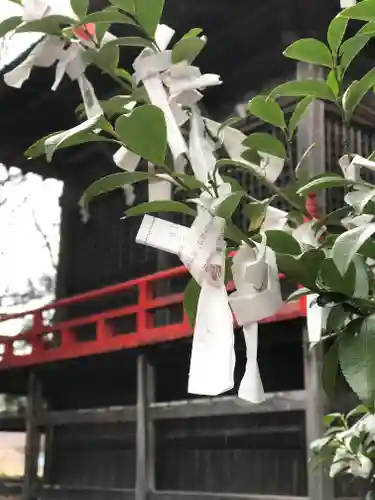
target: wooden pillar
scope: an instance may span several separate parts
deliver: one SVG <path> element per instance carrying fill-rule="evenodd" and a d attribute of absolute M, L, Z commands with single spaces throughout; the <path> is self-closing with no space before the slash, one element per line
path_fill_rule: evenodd
<path fill-rule="evenodd" d="M 41 385 L 35 373 L 31 372 L 29 377 L 28 388 L 28 399 L 26 417 L 26 435 L 25 458 L 25 464 L 23 490 L 22 500 L 33 500 L 38 498 L 38 467 L 40 448 L 41 435 L 37 423 L 37 419 L 43 407 Z"/>
<path fill-rule="evenodd" d="M 304 373 L 306 397 L 306 440 L 308 460 L 310 456 L 310 443 L 315 439 L 321 437 L 324 431 L 323 422 L 323 417 L 326 411 L 326 400 L 321 381 L 321 370 L 323 354 L 322 346 L 317 346 L 311 349 L 308 340 L 307 329 L 304 328 L 303 340 L 304 346 Z M 325 106 L 323 101 L 314 101 L 310 106 L 299 126 L 297 138 L 297 149 L 299 159 L 310 145 L 315 142 L 315 146 L 304 162 L 304 168 L 308 170 L 310 177 L 326 172 L 325 145 Z M 334 486 L 333 482 L 324 471 L 322 467 L 317 466 L 308 461 L 308 496 L 310 500 L 332 500 L 334 496 Z M 323 75 L 321 69 L 309 64 L 299 63 L 297 67 L 297 79 L 321 79 Z M 317 197 L 318 209 L 318 214 L 325 213 L 326 200 L 324 195 Z"/>
<path fill-rule="evenodd" d="M 137 362 L 137 413 L 136 446 L 136 483 L 135 500 L 146 500 L 149 492 L 155 489 L 155 481 L 154 458 L 155 454 L 154 431 L 154 423 L 150 420 L 149 413 L 149 405 L 154 399 L 154 375 L 153 368 L 148 361 L 145 353 L 140 353 Z"/>

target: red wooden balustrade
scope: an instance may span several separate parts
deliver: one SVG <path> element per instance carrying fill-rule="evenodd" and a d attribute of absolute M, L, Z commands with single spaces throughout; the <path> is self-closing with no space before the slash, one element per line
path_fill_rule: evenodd
<path fill-rule="evenodd" d="M 155 326 L 153 315 L 156 310 L 175 306 L 183 308 L 183 294 L 179 293 L 161 297 L 156 297 L 154 292 L 156 283 L 187 275 L 186 267 L 181 266 L 129 281 L 56 301 L 38 309 L 25 311 L 21 313 L 0 316 L 0 370 L 45 363 L 114 351 L 169 341 L 189 336 L 193 333 L 186 315 L 181 313 L 181 319 L 176 323 L 160 326 Z M 98 313 L 52 324 L 47 324 L 42 315 L 48 311 L 59 311 L 66 307 L 99 299 L 104 300 L 133 289 L 138 292 L 138 303 Z M 305 316 L 305 303 L 304 298 L 284 305 L 277 314 L 262 322 L 275 322 Z M 25 318 L 32 315 L 32 328 L 13 337 L 1 335 L 2 322 L 14 319 Z M 122 332 L 112 324 L 117 320 L 131 316 L 136 317 L 134 332 Z M 88 325 L 95 330 L 95 335 L 89 340 L 78 339 L 77 330 Z M 21 355 L 17 346 L 17 341 L 26 341 L 29 349 Z M 49 334 L 56 334 L 61 338 L 56 345 L 46 340 Z"/>

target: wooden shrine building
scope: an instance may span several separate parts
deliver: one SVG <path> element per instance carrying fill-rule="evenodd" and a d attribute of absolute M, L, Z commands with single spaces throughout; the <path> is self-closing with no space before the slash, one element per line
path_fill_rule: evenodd
<path fill-rule="evenodd" d="M 176 262 L 134 242 L 140 220 L 122 221 L 124 194 L 114 193 L 93 201 L 90 222 L 82 224 L 77 203 L 84 189 L 94 180 L 115 170 L 111 152 L 100 145 L 88 145 L 59 152 L 50 166 L 42 159 L 26 162 L 22 152 L 42 135 L 74 126 L 79 98 L 77 87 L 66 79 L 56 93 L 51 92 L 52 71 L 35 69 L 21 91 L 0 84 L 0 99 L 3 124 L 0 140 L 0 162 L 63 181 L 60 260 L 57 281 L 57 302 L 40 310 L 29 312 L 33 320 L 33 329 L 18 337 L 33 346 L 30 354 L 18 357 L 13 340 L 0 337 L 3 347 L 0 363 L 0 393 L 28 394 L 28 406 L 25 422 L 0 417 L 0 430 L 26 427 L 27 437 L 23 499 L 76 500 L 225 500 L 240 499 L 263 500 L 302 499 L 321 500 L 360 496 L 359 486 L 340 483 L 333 487 L 321 470 L 307 466 L 307 443 L 322 433 L 321 419 L 326 406 L 320 387 L 319 352 L 304 349 L 304 307 L 298 302 L 292 303 L 260 326 L 259 366 L 268 398 L 262 405 L 249 405 L 236 398 L 236 391 L 218 398 L 192 398 L 186 391 L 192 331 L 182 312 L 182 294 L 188 275 Z M 166 0 L 165 22 L 182 34 L 197 26 L 204 28 L 210 42 L 200 60 L 203 71 L 220 74 L 225 85 L 206 92 L 205 114 L 221 120 L 231 115 L 237 106 L 259 91 L 291 78 L 320 77 L 315 68 L 294 63 L 281 55 L 284 47 L 302 35 L 323 37 L 329 20 L 339 10 L 339 0 L 265 0 L 257 3 L 246 0 Z M 345 132 L 337 114 L 329 105 L 316 101 L 300 128 L 294 151 L 302 151 L 314 141 L 317 145 L 309 160 L 312 173 L 336 168 Z M 375 107 L 362 107 L 348 135 L 354 152 L 367 155 L 375 149 L 374 120 Z M 118 90 L 104 76 L 89 74 L 100 97 L 108 97 Z M 236 382 L 244 371 L 244 346 L 241 334 L 236 337 L 237 360 Z M 45 436 L 45 463 L 43 477 L 37 477 L 37 462 L 41 436 Z M 253 179 L 243 178 L 256 197 L 266 193 Z M 256 120 L 246 119 L 241 126 L 246 131 L 261 128 Z M 49 324 L 44 311 L 53 309 L 55 321 Z M 339 202 L 332 198 L 321 201 L 330 207 Z M 295 103 L 288 101 L 284 106 L 291 109 Z M 285 294 L 291 288 L 284 282 Z M 143 187 L 135 193 L 141 198 Z"/>

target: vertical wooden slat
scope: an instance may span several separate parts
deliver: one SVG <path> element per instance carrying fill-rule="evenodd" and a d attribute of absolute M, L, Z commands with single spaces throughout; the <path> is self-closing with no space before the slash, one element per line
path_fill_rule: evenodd
<path fill-rule="evenodd" d="M 307 332 L 305 328 L 304 335 L 304 364 L 305 386 L 307 400 L 305 417 L 308 458 L 310 457 L 309 448 L 310 442 L 324 434 L 322 420 L 325 410 L 325 399 L 320 378 L 320 372 L 322 357 L 322 350 L 320 346 L 310 350 L 307 337 Z M 304 150 L 312 143 L 316 144 L 311 155 L 306 159 L 306 166 L 311 176 L 324 173 L 326 169 L 325 160 L 325 106 L 323 101 L 315 101 L 310 107 L 304 119 L 299 128 L 297 137 L 299 153 Z M 314 467 L 309 461 L 308 466 L 308 496 L 310 500 L 329 500 L 334 498 L 333 483 L 327 476 L 321 467 Z M 299 79 L 322 79 L 323 75 L 321 69 L 311 65 L 299 63 L 297 74 Z M 321 197 L 318 200 L 320 212 L 324 214 L 326 207 L 326 199 Z"/>
<path fill-rule="evenodd" d="M 28 400 L 26 418 L 26 435 L 25 458 L 25 464 L 23 490 L 22 500 L 32 500 L 38 498 L 38 465 L 40 449 L 40 442 L 41 436 L 39 428 L 37 426 L 37 419 L 43 408 L 41 385 L 35 374 L 31 372 L 29 377 L 28 388 Z"/>
<path fill-rule="evenodd" d="M 149 491 L 154 489 L 155 485 L 154 460 L 154 452 L 155 448 L 154 441 L 153 423 L 149 419 L 149 406 L 154 397 L 154 392 L 153 369 L 149 363 L 144 353 L 139 353 L 137 361 L 137 420 L 136 443 L 136 483 L 135 500 L 146 500 L 148 495 Z"/>

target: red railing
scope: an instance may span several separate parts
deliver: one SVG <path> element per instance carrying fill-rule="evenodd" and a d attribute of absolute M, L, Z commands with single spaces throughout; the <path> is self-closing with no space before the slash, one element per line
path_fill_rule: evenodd
<path fill-rule="evenodd" d="M 155 284 L 187 275 L 186 267 L 181 266 L 140 278 L 57 301 L 40 308 L 15 314 L 0 316 L 0 370 L 92 355 L 174 340 L 190 336 L 192 331 L 186 316 L 183 312 L 178 322 L 164 326 L 154 326 L 153 313 L 158 309 L 180 306 L 182 311 L 183 294 L 181 293 L 160 297 L 155 296 Z M 47 324 L 43 316 L 48 311 L 60 311 L 67 307 L 99 299 L 105 299 L 135 289 L 139 295 L 136 303 L 94 314 L 52 324 Z M 305 316 L 305 303 L 303 299 L 284 305 L 280 312 L 263 322 L 275 322 Z M 1 335 L 2 322 L 17 319 L 25 318 L 32 315 L 32 327 L 28 330 L 11 337 Z M 134 330 L 130 333 L 121 331 L 113 325 L 114 321 L 131 316 L 136 318 Z M 79 328 L 91 325 L 94 332 L 93 339 L 82 341 L 77 334 Z M 28 346 L 27 353 L 19 354 L 17 347 L 18 341 L 25 341 Z M 54 344 L 48 341 L 48 334 L 59 338 L 58 344 Z"/>

